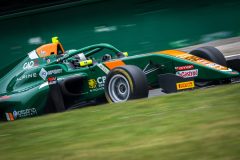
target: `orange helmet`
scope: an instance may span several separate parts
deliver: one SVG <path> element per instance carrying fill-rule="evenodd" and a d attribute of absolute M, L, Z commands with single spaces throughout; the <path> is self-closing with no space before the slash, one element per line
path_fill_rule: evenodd
<path fill-rule="evenodd" d="M 53 37 L 52 39 L 52 43 L 47 44 L 43 45 L 36 49 L 36 53 L 37 51 L 38 56 L 42 58 L 47 57 L 54 54 L 55 55 L 59 55 L 64 53 L 64 50 L 61 43 L 59 42 L 58 37 Z"/>

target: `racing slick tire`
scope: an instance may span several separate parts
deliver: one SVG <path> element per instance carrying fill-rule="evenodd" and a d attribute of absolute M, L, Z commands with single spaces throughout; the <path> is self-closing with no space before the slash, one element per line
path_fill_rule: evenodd
<path fill-rule="evenodd" d="M 127 65 L 125 66 L 117 67 L 112 70 L 107 76 L 105 83 L 105 94 L 106 98 L 110 103 L 115 102 L 123 102 L 132 99 L 144 98 L 148 96 L 148 85 L 146 76 L 141 69 L 135 66 L 131 65 Z"/>
<path fill-rule="evenodd" d="M 199 57 L 213 62 L 223 66 L 227 66 L 227 63 L 225 58 L 223 54 L 223 53 L 220 52 L 217 48 L 210 46 L 204 46 L 206 47 L 201 47 L 194 50 L 189 53 L 191 54 Z"/>
<path fill-rule="evenodd" d="M 227 67 L 227 63 L 225 58 L 222 52 L 220 52 L 217 48 L 210 46 L 204 46 L 191 51 L 191 52 L 188 53 L 199 57 L 213 62 L 220 65 Z M 219 81 L 210 81 L 198 80 L 200 81 L 196 81 L 196 85 L 200 87 L 206 86 L 212 84 L 219 84 Z M 224 79 L 226 80 L 222 80 L 221 83 L 230 83 L 231 81 L 231 79 Z"/>

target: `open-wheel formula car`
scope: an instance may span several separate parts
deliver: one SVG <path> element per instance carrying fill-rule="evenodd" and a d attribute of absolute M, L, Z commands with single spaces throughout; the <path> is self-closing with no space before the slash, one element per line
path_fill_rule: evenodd
<path fill-rule="evenodd" d="M 193 88 L 197 85 L 202 86 L 206 85 L 211 82 L 230 83 L 232 78 L 239 77 L 239 72 L 227 67 L 226 61 L 222 53 L 214 47 L 205 47 L 199 48 L 188 53 L 176 50 L 168 50 L 132 56 L 128 56 L 127 52 L 122 52 L 111 45 L 107 44 L 97 44 L 89 46 L 76 50 L 72 50 L 64 51 L 63 47 L 55 36 L 50 44 L 46 44 L 27 54 L 28 55 L 14 63 L 9 65 L 2 73 L 6 73 L 0 78 L 0 118 L 4 120 L 12 120 L 39 115 L 46 113 L 63 111 L 67 109 L 77 107 L 84 103 L 94 100 L 98 102 L 106 98 L 108 102 L 123 102 L 127 100 L 148 97 L 148 90 L 161 87 L 164 91 L 169 92 Z"/>

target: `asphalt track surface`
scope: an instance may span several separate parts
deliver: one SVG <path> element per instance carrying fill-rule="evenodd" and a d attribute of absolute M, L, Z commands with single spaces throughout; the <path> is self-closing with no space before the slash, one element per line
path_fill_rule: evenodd
<path fill-rule="evenodd" d="M 223 39 L 210 42 L 201 44 L 188 47 L 183 48 L 179 48 L 176 50 L 186 51 L 184 52 L 189 52 L 194 49 L 205 46 L 211 46 L 215 47 L 221 51 L 224 55 L 226 59 L 235 58 L 239 58 L 240 60 L 240 37 L 232 37 L 234 38 Z M 153 97 L 167 94 L 165 93 L 164 92 L 163 94 L 162 89 L 154 89 L 149 91 L 149 96 L 147 97 Z"/>

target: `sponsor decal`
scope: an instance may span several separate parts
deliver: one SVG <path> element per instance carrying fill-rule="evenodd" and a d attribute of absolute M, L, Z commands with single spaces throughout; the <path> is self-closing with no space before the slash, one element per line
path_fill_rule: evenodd
<path fill-rule="evenodd" d="M 223 71 L 230 71 L 232 70 L 224 66 L 222 66 L 220 65 L 204 59 L 193 55 L 187 54 L 184 54 L 180 55 L 176 56 L 176 57 L 184 59 L 200 64 L 207 66 L 211 68 L 212 68 Z"/>
<path fill-rule="evenodd" d="M 101 70 L 107 74 L 109 73 L 109 69 L 108 69 L 102 64 L 98 64 L 98 66 Z"/>
<path fill-rule="evenodd" d="M 46 51 L 42 50 L 41 50 L 39 54 L 40 54 L 41 57 L 44 57 L 46 55 Z"/>
<path fill-rule="evenodd" d="M 22 79 L 36 78 L 37 76 L 37 74 L 35 73 L 31 73 L 29 74 L 24 74 L 16 79 L 18 80 L 16 81 L 24 80 Z"/>
<path fill-rule="evenodd" d="M 6 117 L 7 120 L 10 121 L 14 121 L 14 117 L 12 113 L 5 113 Z"/>
<path fill-rule="evenodd" d="M 62 73 L 62 69 L 54 69 L 56 70 L 52 70 L 48 71 L 48 75 L 53 75 Z"/>
<path fill-rule="evenodd" d="M 89 79 L 88 82 L 89 88 L 92 89 L 96 88 L 97 84 L 96 80 L 94 79 Z"/>
<path fill-rule="evenodd" d="M 36 58 L 34 61 L 34 66 L 38 66 L 39 64 L 39 62 Z"/>
<path fill-rule="evenodd" d="M 5 96 L 1 96 L 0 99 L 1 100 L 9 99 L 10 97 L 11 96 L 3 95 Z"/>
<path fill-rule="evenodd" d="M 188 70 L 195 68 L 194 67 L 193 65 L 186 65 L 184 66 L 179 66 L 175 67 L 176 72 L 177 71 Z"/>
<path fill-rule="evenodd" d="M 49 59 L 47 59 L 47 63 L 50 63 L 52 61 Z"/>
<path fill-rule="evenodd" d="M 207 64 L 205 65 L 212 68 L 217 67 L 220 65 L 213 63 L 209 63 Z"/>
<path fill-rule="evenodd" d="M 13 116 L 16 120 L 18 113 L 17 111 L 13 111 Z"/>
<path fill-rule="evenodd" d="M 88 83 L 90 90 L 90 92 L 102 90 L 104 89 L 105 79 L 106 81 L 106 76 L 101 76 L 103 77 L 99 77 L 96 79 L 90 79 L 89 78 Z"/>
<path fill-rule="evenodd" d="M 58 83 L 57 82 L 57 77 L 49 77 L 48 80 L 48 84 L 50 85 Z"/>
<path fill-rule="evenodd" d="M 181 82 L 176 84 L 177 90 L 179 90 L 193 88 L 195 87 L 194 81 L 189 81 L 185 82 Z"/>
<path fill-rule="evenodd" d="M 31 108 L 27 109 L 17 111 L 15 110 L 14 109 L 13 113 L 11 113 L 13 117 L 13 119 L 22 118 L 32 116 L 38 115 L 36 108 Z"/>
<path fill-rule="evenodd" d="M 232 69 L 224 67 L 218 64 L 214 63 L 210 63 L 205 65 L 211 68 L 213 68 L 223 71 L 232 71 Z M 225 69 L 224 70 L 224 68 L 225 68 Z"/>
<path fill-rule="evenodd" d="M 106 81 L 106 76 L 101 76 L 103 77 L 98 77 L 97 79 L 98 87 L 104 87 L 105 79 Z"/>
<path fill-rule="evenodd" d="M 47 86 L 49 86 L 48 80 L 46 83 L 46 81 L 42 83 L 39 87 L 39 89 L 41 89 Z M 65 78 L 57 78 L 56 76 L 56 80 L 63 80 Z"/>
<path fill-rule="evenodd" d="M 196 77 L 198 76 L 198 69 L 194 69 L 192 70 L 179 71 L 177 72 L 176 73 L 177 76 L 185 78 Z"/>
<path fill-rule="evenodd" d="M 58 69 L 47 71 L 43 68 L 42 68 L 39 73 L 39 75 L 42 79 L 46 80 L 46 77 L 49 76 L 58 74 L 62 73 L 62 69 Z"/>
<path fill-rule="evenodd" d="M 229 72 L 232 74 L 238 74 L 238 72 Z"/>
<path fill-rule="evenodd" d="M 173 56 L 179 58 L 191 61 L 192 62 L 204 65 L 209 65 L 209 67 L 219 70 L 224 71 L 231 71 L 230 69 L 224 66 L 218 65 L 213 65 L 214 63 L 210 61 L 204 59 L 187 53 L 181 51 L 171 50 L 165 50 L 167 51 L 155 52 L 158 54 L 165 54 Z"/>
<path fill-rule="evenodd" d="M 39 76 L 43 79 L 45 80 L 47 76 L 47 72 L 43 67 L 40 71 Z"/>
<path fill-rule="evenodd" d="M 90 92 L 96 92 L 102 90 L 104 90 L 104 87 L 100 87 L 102 88 L 95 88 L 90 90 Z"/>
<path fill-rule="evenodd" d="M 34 67 L 34 66 L 38 66 L 38 60 L 37 62 L 36 60 L 37 63 L 34 62 L 36 61 L 30 61 L 25 63 L 24 62 L 23 69 L 27 70 L 25 69 L 30 69 Z"/>

